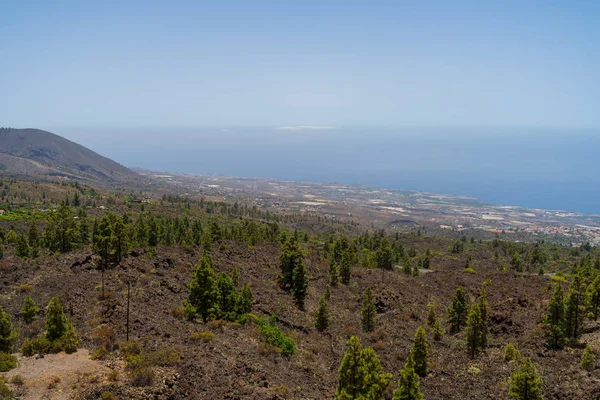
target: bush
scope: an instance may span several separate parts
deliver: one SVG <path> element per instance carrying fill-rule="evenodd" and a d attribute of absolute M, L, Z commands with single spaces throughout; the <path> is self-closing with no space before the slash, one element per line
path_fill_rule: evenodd
<path fill-rule="evenodd" d="M 263 340 L 267 343 L 279 349 L 283 354 L 292 355 L 296 353 L 296 346 L 293 340 L 277 327 L 274 317 L 264 317 L 259 320 L 259 328 Z"/>
<path fill-rule="evenodd" d="M 141 347 L 139 343 L 134 341 L 130 341 L 128 342 L 121 342 L 119 348 L 120 348 L 121 354 L 126 361 L 131 357 L 142 354 L 142 350 Z"/>
<path fill-rule="evenodd" d="M 137 368 L 132 371 L 130 375 L 131 381 L 130 381 L 133 386 L 149 386 L 153 384 L 154 378 L 154 373 L 150 367 L 146 366 Z"/>
<path fill-rule="evenodd" d="M 474 274 L 476 273 L 474 269 L 469 267 L 470 268 L 466 268 L 463 270 L 467 273 Z"/>
<path fill-rule="evenodd" d="M 593 371 L 595 368 L 596 360 L 591 346 L 587 346 L 584 351 L 582 355 L 580 366 L 584 369 L 588 371 Z"/>
<path fill-rule="evenodd" d="M 519 351 L 516 349 L 512 343 L 508 343 L 506 347 L 505 348 L 503 358 L 505 362 L 515 361 L 519 360 L 521 355 Z"/>
<path fill-rule="evenodd" d="M 204 331 L 200 332 L 195 332 L 190 335 L 190 340 L 197 341 L 201 341 L 205 343 L 211 342 L 213 341 L 215 336 L 212 332 L 208 331 Z"/>
<path fill-rule="evenodd" d="M 106 391 L 105 391 L 100 395 L 100 399 L 103 400 L 113 400 L 117 398 L 110 392 Z"/>
<path fill-rule="evenodd" d="M 4 400 L 5 399 L 11 399 L 13 398 L 12 393 L 7 384 L 5 378 L 0 376 L 0 399 Z"/>
<path fill-rule="evenodd" d="M 0 372 L 6 372 L 17 367 L 17 360 L 14 356 L 10 355 L 12 354 L 0 353 Z"/>
<path fill-rule="evenodd" d="M 24 384 L 24 380 L 22 376 L 20 375 L 15 375 L 11 378 L 10 383 L 16 386 L 23 386 Z"/>
<path fill-rule="evenodd" d="M 170 347 L 167 347 L 162 349 L 155 352 L 149 353 L 147 357 L 152 365 L 162 366 L 160 367 L 172 366 L 179 362 L 180 358 L 179 354 L 178 354 L 174 348 Z"/>
<path fill-rule="evenodd" d="M 44 336 L 39 336 L 33 339 L 25 340 L 21 348 L 21 353 L 25 356 L 31 356 L 38 353 L 49 353 L 52 346 L 52 343 Z"/>

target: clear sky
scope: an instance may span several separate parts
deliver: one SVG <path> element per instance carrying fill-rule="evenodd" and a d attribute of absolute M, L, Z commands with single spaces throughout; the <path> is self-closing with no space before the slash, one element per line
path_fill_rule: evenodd
<path fill-rule="evenodd" d="M 21 1 L 0 2 L 0 126 L 52 128 L 61 127 L 185 127 L 231 125 L 281 125 L 494 126 L 505 125 L 600 128 L 600 1 L 366 1 L 148 1 Z"/>

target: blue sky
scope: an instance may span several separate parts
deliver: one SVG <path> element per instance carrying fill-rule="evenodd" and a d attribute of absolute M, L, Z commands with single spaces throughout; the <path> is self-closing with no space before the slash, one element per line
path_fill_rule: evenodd
<path fill-rule="evenodd" d="M 388 126 L 493 126 L 600 127 L 600 1 L 389 1 L 304 1 L 213 1 L 209 2 L 97 1 L 8 1 L 0 3 L 0 125 L 58 130 L 62 127 L 170 127 L 267 125 Z"/>

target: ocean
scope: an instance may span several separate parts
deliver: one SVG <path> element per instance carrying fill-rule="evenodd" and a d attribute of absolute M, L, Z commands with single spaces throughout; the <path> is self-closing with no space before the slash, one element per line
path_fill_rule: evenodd
<path fill-rule="evenodd" d="M 470 196 L 496 205 L 514 205 L 534 208 L 555 209 L 600 215 L 600 130 L 514 127 L 500 128 L 382 128 L 362 127 L 329 129 L 303 128 L 284 129 L 269 127 L 218 127 L 214 128 L 168 128 L 94 129 L 76 128 L 54 129 L 56 133 L 90 148 L 127 166 L 167 171 L 252 177 L 267 177 L 285 180 L 365 184 L 377 187 Z"/>

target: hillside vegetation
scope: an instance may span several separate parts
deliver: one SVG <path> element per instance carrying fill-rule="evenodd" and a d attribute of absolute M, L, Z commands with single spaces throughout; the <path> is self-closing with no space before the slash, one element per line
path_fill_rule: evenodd
<path fill-rule="evenodd" d="M 516 243 L 498 239 L 481 241 L 465 237 L 453 239 L 366 230 L 359 225 L 340 223 L 328 217 L 270 213 L 244 204 L 128 192 L 109 192 L 79 184 L 56 184 L 5 180 L 0 183 L 0 209 L 9 211 L 0 217 L 0 269 L 1 273 L 0 360 L 7 378 L 0 391 L 19 395 L 35 388 L 25 380 L 13 379 L 19 363 L 30 365 L 35 355 L 86 349 L 102 368 L 67 385 L 58 375 L 41 389 L 50 399 L 60 391 L 74 398 L 309 399 L 539 399 L 591 399 L 600 397 L 600 371 L 595 364 L 600 342 L 600 326 L 597 321 L 600 300 L 600 251 L 587 244 L 577 249 L 544 243 Z M 69 363 L 69 354 L 60 362 Z"/>

